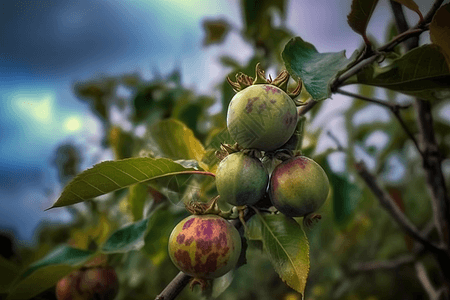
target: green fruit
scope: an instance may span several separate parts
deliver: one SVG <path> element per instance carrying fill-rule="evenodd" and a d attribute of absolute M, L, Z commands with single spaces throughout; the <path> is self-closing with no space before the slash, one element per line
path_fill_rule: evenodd
<path fill-rule="evenodd" d="M 256 84 L 245 88 L 237 93 L 232 99 L 228 107 L 227 122 L 227 126 L 231 136 L 241 146 L 245 148 L 252 148 L 264 151 L 270 151 L 275 150 L 287 142 L 292 135 L 296 127 L 297 121 L 297 112 L 296 107 L 292 99 L 281 89 L 273 85 L 267 84 Z"/>
<path fill-rule="evenodd" d="M 283 162 L 278 165 L 272 173 L 269 185 L 269 195 L 272 203 L 279 211 L 288 216 L 293 217 L 301 217 L 314 212 L 323 205 L 327 198 L 329 191 L 329 180 L 324 170 L 312 159 L 302 156 L 298 156 Z"/>
<path fill-rule="evenodd" d="M 57 282 L 56 289 L 56 296 L 58 300 L 92 300 L 96 299 L 113 300 L 116 296 L 118 294 L 119 284 L 116 272 L 112 267 L 95 267 L 91 268 L 84 268 L 74 271 Z"/>
<path fill-rule="evenodd" d="M 217 190 L 221 198 L 231 204 L 237 206 L 252 205 L 262 199 L 267 188 L 269 177 L 268 173 L 259 159 L 251 157 L 241 152 L 240 152 L 230 154 L 221 161 L 217 170 L 216 177 L 216 184 Z"/>
<path fill-rule="evenodd" d="M 191 215 L 176 225 L 169 238 L 169 256 L 178 269 L 187 274 L 196 278 L 205 279 L 210 279 L 220 277 L 233 269 L 237 262 L 241 251 L 241 238 L 237 229 L 226 220 L 216 215 Z"/>
<path fill-rule="evenodd" d="M 285 144 L 280 147 L 280 149 L 284 149 L 293 151 L 302 149 L 302 144 L 304 127 L 305 119 L 307 119 L 303 116 L 298 118 L 298 122 L 295 129 L 293 134 Z"/>

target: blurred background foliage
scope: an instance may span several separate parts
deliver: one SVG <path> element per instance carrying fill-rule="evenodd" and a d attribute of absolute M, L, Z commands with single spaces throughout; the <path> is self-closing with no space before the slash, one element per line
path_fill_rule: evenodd
<path fill-rule="evenodd" d="M 309 239 L 311 267 L 306 289 L 306 299 L 344 299 L 359 300 L 394 299 L 426 299 L 423 288 L 419 283 L 412 263 L 386 270 L 364 271 L 357 269 L 357 263 L 381 260 L 388 260 L 415 253 L 415 243 L 401 231 L 356 174 L 353 166 L 356 161 L 364 160 L 391 194 L 402 211 L 421 229 L 428 229 L 432 213 L 420 159 L 411 142 L 393 116 L 385 109 L 354 98 L 351 106 L 343 112 L 345 119 L 346 141 L 336 141 L 336 145 L 320 152 L 316 150 L 320 138 L 330 134 L 323 131 L 321 126 L 312 126 L 322 109 L 322 102 L 306 115 L 302 152 L 324 166 L 333 188 L 329 198 L 321 210 L 322 220 L 306 233 Z M 193 90 L 182 86 L 178 69 L 167 75 L 158 75 L 150 81 L 144 80 L 139 73 L 99 77 L 75 83 L 73 89 L 80 101 L 88 104 L 91 110 L 104 125 L 103 146 L 105 151 L 111 148 L 116 159 L 139 156 L 166 157 L 174 159 L 194 159 L 189 149 L 173 149 L 171 141 L 186 138 L 186 134 L 192 134 L 202 143 L 210 158 L 202 162 L 210 166 L 218 164 L 214 154 L 221 142 L 231 142 L 226 130 L 226 113 L 228 104 L 234 93 L 225 78 L 240 72 L 253 75 L 257 61 L 266 69 L 274 70 L 273 77 L 282 69 L 281 51 L 293 33 L 285 25 L 287 0 L 270 1 L 242 0 L 241 6 L 244 28 L 238 33 L 253 46 L 253 57 L 243 65 L 229 55 L 220 57 L 222 64 L 230 69 L 217 88 L 217 96 L 199 95 Z M 117 299 L 154 299 L 178 272 L 168 257 L 167 250 L 168 237 L 174 225 L 188 214 L 183 207 L 183 202 L 193 198 L 204 202 L 216 194 L 213 178 L 192 175 L 159 179 L 112 193 L 82 204 L 67 208 L 73 218 L 69 224 L 50 224 L 41 226 L 36 247 L 19 247 L 12 235 L 2 234 L 0 265 L 5 272 L 0 272 L 0 299 L 4 299 L 12 277 L 57 246 L 66 243 L 77 248 L 95 250 L 118 228 L 154 213 L 141 250 L 110 255 L 110 262 L 117 270 L 121 288 Z M 228 279 L 215 283 L 219 292 L 229 286 L 217 299 L 301 299 L 299 295 L 282 282 L 261 250 L 261 245 L 251 242 L 247 252 L 247 263 L 236 271 L 232 282 Z M 63 186 L 80 171 L 82 156 L 78 145 L 67 143 L 56 148 L 53 163 L 58 172 L 60 181 Z M 237 30 L 225 17 L 205 20 L 202 24 L 205 32 L 203 47 L 224 42 L 229 32 Z M 436 133 L 444 158 L 450 154 L 450 120 L 441 111 L 450 101 L 440 103 L 433 103 Z M 112 109 L 118 110 L 132 126 L 126 130 L 110 121 Z M 439 282 L 439 275 L 433 259 L 425 256 L 423 260 L 433 283 Z M 414 110 L 410 109 L 402 111 L 405 122 L 415 132 Z M 366 118 L 367 112 L 375 109 L 389 116 L 381 121 L 372 121 Z M 393 92 L 387 92 L 390 103 L 409 103 L 410 100 Z M 187 287 L 178 299 L 197 299 L 201 296 L 198 290 L 191 292 Z M 375 94 L 374 87 L 360 86 L 359 93 L 369 97 Z M 52 288 L 33 299 L 54 299 L 54 288 Z M 386 33 L 386 41 L 396 34 L 395 27 L 391 25 Z M 166 136 L 170 126 L 176 127 L 177 136 Z M 117 89 L 127 89 L 129 97 L 118 96 Z M 211 110 L 219 102 L 221 109 Z M 309 96 L 302 93 L 302 101 Z M 401 46 L 395 50 L 401 54 Z"/>

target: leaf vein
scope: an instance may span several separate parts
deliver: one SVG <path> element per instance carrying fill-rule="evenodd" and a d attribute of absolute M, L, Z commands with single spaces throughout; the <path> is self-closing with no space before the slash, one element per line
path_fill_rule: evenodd
<path fill-rule="evenodd" d="M 281 244 L 280 242 L 275 235 L 271 231 L 267 229 L 271 234 L 275 241 L 278 242 L 280 248 L 281 248 L 288 258 L 289 261 L 296 273 L 297 277 L 298 280 L 300 281 L 298 277 L 298 274 L 300 274 L 299 270 L 297 270 L 296 266 L 295 268 L 295 264 L 292 259 L 288 253 Z M 269 228 L 269 226 L 265 221 L 263 217 L 259 215 L 260 218 L 266 227 Z M 278 250 L 277 251 L 278 253 Z"/>
<path fill-rule="evenodd" d="M 105 192 L 101 190 L 101 189 L 90 183 L 84 179 L 80 179 L 81 182 L 83 182 L 97 190 L 103 194 L 105 193 Z M 100 174 L 101 176 L 101 173 L 97 173 Z"/>

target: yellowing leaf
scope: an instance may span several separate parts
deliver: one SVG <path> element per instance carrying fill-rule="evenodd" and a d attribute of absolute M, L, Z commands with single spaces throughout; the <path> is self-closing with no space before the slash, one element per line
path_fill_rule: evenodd
<path fill-rule="evenodd" d="M 444 54 L 447 64 L 450 70 L 450 3 L 440 7 L 434 16 L 429 26 L 430 30 L 430 37 L 432 42 L 440 47 L 443 54 Z"/>
<path fill-rule="evenodd" d="M 173 119 L 169 119 L 161 121 L 150 127 L 146 138 L 150 140 L 151 146 L 157 148 L 161 156 L 176 160 L 182 159 L 187 160 L 195 160 L 199 162 L 200 166 L 206 170 L 207 166 L 201 163 L 201 161 L 206 152 L 202 144 L 194 135 L 193 131 L 180 121 Z"/>
<path fill-rule="evenodd" d="M 419 16 L 420 17 L 420 21 L 423 21 L 423 17 L 422 14 L 419 9 L 418 5 L 412 0 L 393 0 L 405 6 L 411 10 L 415 11 Z"/>
<path fill-rule="evenodd" d="M 303 295 L 305 288 L 310 266 L 309 255 L 309 245 L 308 240 L 303 230 L 295 220 L 287 217 L 282 214 L 270 215 L 263 215 L 258 212 L 252 225 L 259 228 L 264 247 L 264 250 L 267 254 L 275 270 L 284 282 L 292 288 Z"/>

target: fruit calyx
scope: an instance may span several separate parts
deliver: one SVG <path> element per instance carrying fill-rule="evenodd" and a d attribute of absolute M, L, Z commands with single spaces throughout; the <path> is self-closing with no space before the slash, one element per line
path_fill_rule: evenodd
<path fill-rule="evenodd" d="M 289 92 L 287 90 L 288 83 L 290 76 L 287 70 L 283 70 L 273 81 L 269 74 L 268 80 L 265 76 L 264 70 L 260 68 L 260 63 L 257 63 L 256 68 L 256 79 L 241 72 L 236 74 L 236 82 L 233 82 L 228 76 L 227 79 L 228 82 L 236 93 L 252 85 L 261 84 L 268 84 L 273 85 L 283 90 L 287 95 L 291 97 L 296 105 L 296 106 L 300 106 L 306 104 L 302 102 L 293 100 L 301 93 L 302 87 L 302 83 L 303 82 L 299 81 L 297 87 L 293 91 Z"/>
<path fill-rule="evenodd" d="M 218 195 L 206 203 L 201 202 L 192 200 L 193 201 L 191 201 L 185 205 L 187 211 L 188 210 L 191 214 L 196 215 L 216 215 L 226 219 L 228 219 L 232 218 L 233 212 L 232 208 L 228 211 L 225 211 L 220 209 L 218 203 L 220 196 Z"/>
<path fill-rule="evenodd" d="M 227 156 L 230 154 L 241 151 L 242 149 L 236 142 L 234 145 L 228 144 L 221 144 L 220 149 L 220 150 L 215 151 L 215 154 L 217 158 L 221 161 Z"/>

